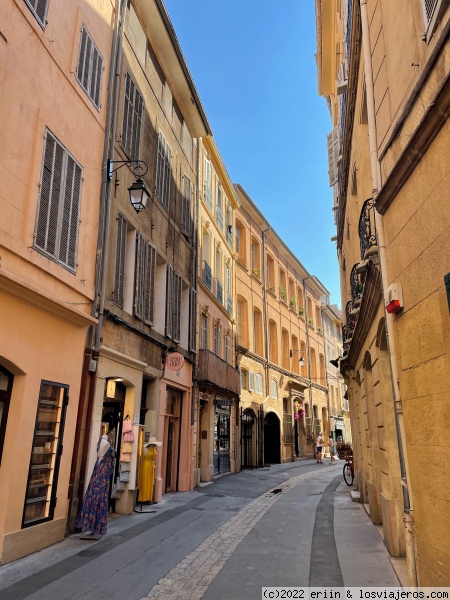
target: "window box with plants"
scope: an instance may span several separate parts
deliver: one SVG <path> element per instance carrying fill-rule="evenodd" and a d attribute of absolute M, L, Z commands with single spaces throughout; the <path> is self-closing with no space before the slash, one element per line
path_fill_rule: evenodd
<path fill-rule="evenodd" d="M 255 267 L 255 268 L 252 269 L 252 273 L 254 277 L 256 277 L 259 281 L 260 279 L 260 269 Z"/>
<path fill-rule="evenodd" d="M 304 308 L 305 307 L 301 306 L 299 308 L 299 315 L 303 320 L 304 318 Z"/>
<path fill-rule="evenodd" d="M 280 286 L 279 288 L 280 300 L 286 303 L 287 303 L 287 294 L 286 289 L 284 286 Z"/>
<path fill-rule="evenodd" d="M 317 332 L 321 334 L 322 332 L 322 328 L 319 326 L 317 326 L 316 329 Z"/>
<path fill-rule="evenodd" d="M 314 326 L 314 322 L 312 317 L 309 317 L 308 320 L 308 324 L 312 327 Z"/>
<path fill-rule="evenodd" d="M 275 288 L 276 287 L 272 286 L 269 285 L 267 289 L 268 289 L 268 291 L 274 295 L 275 295 Z"/>
<path fill-rule="evenodd" d="M 295 311 L 296 307 L 296 299 L 295 297 L 291 297 L 290 300 L 290 308 Z"/>

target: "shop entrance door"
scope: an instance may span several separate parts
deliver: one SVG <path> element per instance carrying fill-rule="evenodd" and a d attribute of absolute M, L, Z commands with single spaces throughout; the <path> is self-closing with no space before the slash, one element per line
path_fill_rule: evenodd
<path fill-rule="evenodd" d="M 110 496 L 112 489 L 112 482 L 116 481 L 119 474 L 119 460 L 121 449 L 122 427 L 122 423 L 124 415 L 124 401 L 119 400 L 115 401 L 109 400 L 105 400 L 103 404 L 102 415 L 102 434 L 108 435 L 108 439 L 110 444 L 115 451 L 116 457 L 113 473 L 112 472 L 109 489 L 109 511 L 115 511 L 115 500 L 110 498 Z"/>
<path fill-rule="evenodd" d="M 270 412 L 265 415 L 264 424 L 264 464 L 277 464 L 281 463 L 281 455 L 280 444 L 281 440 L 280 429 L 280 421 L 277 415 L 272 412 Z"/>
<path fill-rule="evenodd" d="M 165 492 L 176 491 L 178 488 L 178 479 L 179 457 L 181 432 L 182 414 L 182 403 L 183 393 L 179 390 L 167 387 L 166 394 L 166 415 L 165 438 L 166 453 L 165 460 L 165 481 L 164 488 Z"/>
<path fill-rule="evenodd" d="M 218 410 L 216 407 L 215 418 L 215 438 L 214 461 L 214 474 L 217 475 L 230 471 L 230 409 L 226 409 Z"/>
<path fill-rule="evenodd" d="M 254 444 L 253 435 L 253 431 L 255 420 L 255 415 L 252 409 L 248 408 L 244 410 L 241 416 L 241 433 L 242 437 L 241 446 L 242 450 L 241 467 L 244 468 L 252 468 L 255 466 L 255 462 L 253 458 L 254 453 L 253 450 Z"/>
<path fill-rule="evenodd" d="M 177 454 L 176 447 L 177 419 L 169 418 L 168 425 L 167 451 L 166 472 L 166 482 L 165 491 L 168 492 L 176 490 Z"/>

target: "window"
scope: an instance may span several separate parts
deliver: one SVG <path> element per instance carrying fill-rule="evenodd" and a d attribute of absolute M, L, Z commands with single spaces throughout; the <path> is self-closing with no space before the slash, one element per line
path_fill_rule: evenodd
<path fill-rule="evenodd" d="M 181 315 L 181 299 L 182 281 L 181 276 L 175 273 L 171 265 L 167 265 L 167 272 L 166 315 L 166 336 L 173 339 L 176 343 L 180 341 Z"/>
<path fill-rule="evenodd" d="M 162 133 L 160 131 L 158 139 L 157 164 L 156 171 L 156 193 L 160 202 L 168 210 L 169 208 L 170 196 L 171 162 L 172 154 L 169 146 Z"/>
<path fill-rule="evenodd" d="M 136 253 L 135 286 L 134 311 L 135 316 L 149 325 L 153 325 L 153 312 L 155 284 L 156 251 L 149 243 L 145 241 L 142 235 L 138 233 L 136 241 Z"/>
<path fill-rule="evenodd" d="M 241 389 L 247 389 L 248 385 L 248 373 L 245 369 L 241 369 L 240 373 L 240 377 Z"/>
<path fill-rule="evenodd" d="M 220 230 L 223 230 L 224 219 L 223 216 L 223 196 L 222 189 L 220 185 L 221 184 L 217 184 L 216 193 L 216 221 Z"/>
<path fill-rule="evenodd" d="M 48 11 L 49 0 L 25 0 L 26 3 L 35 17 L 38 22 L 44 30 L 46 23 L 47 10 Z"/>
<path fill-rule="evenodd" d="M 192 231 L 191 206 L 191 183 L 188 177 L 184 175 L 182 186 L 182 204 L 181 227 L 182 231 L 187 235 L 191 235 Z"/>
<path fill-rule="evenodd" d="M 422 0 L 422 4 L 423 8 L 424 18 L 427 29 L 426 30 L 426 40 L 428 43 L 430 39 L 438 21 L 439 17 L 442 16 L 448 4 L 448 0 Z"/>
<path fill-rule="evenodd" d="M 136 160 L 139 158 L 140 141 L 143 106 L 143 99 L 138 90 L 130 75 L 127 73 L 125 77 L 125 91 L 123 117 L 121 143 L 123 148 L 131 159 Z"/>
<path fill-rule="evenodd" d="M 221 355 L 221 329 L 219 325 L 215 323 L 214 328 L 214 352 L 219 358 Z"/>
<path fill-rule="evenodd" d="M 50 132 L 46 129 L 42 171 L 34 240 L 34 247 L 72 272 L 76 271 L 76 262 L 82 178 L 82 168 Z"/>
<path fill-rule="evenodd" d="M 271 394 L 272 398 L 277 398 L 278 394 L 277 393 L 277 384 L 276 380 L 271 380 Z"/>
<path fill-rule="evenodd" d="M 225 293 L 226 309 L 228 314 L 232 316 L 233 309 L 233 305 L 231 291 L 231 268 L 227 265 L 225 269 Z"/>
<path fill-rule="evenodd" d="M 117 224 L 116 247 L 115 269 L 114 284 L 112 299 L 117 305 L 123 308 L 124 290 L 125 268 L 126 243 L 127 233 L 127 221 L 121 213 L 118 213 Z"/>
<path fill-rule="evenodd" d="M 231 339 L 229 335 L 226 335 L 224 339 L 225 341 L 225 361 L 228 363 L 230 363 L 231 355 Z"/>
<path fill-rule="evenodd" d="M 253 312 L 253 349 L 256 354 L 262 356 L 263 352 L 263 339 L 262 316 L 262 312 L 256 307 Z"/>
<path fill-rule="evenodd" d="M 68 386 L 42 380 L 39 397 L 36 420 L 27 485 L 23 518 L 23 526 L 28 526 L 52 519 L 56 502 L 56 497 L 59 468 L 62 447 L 66 409 L 68 401 Z"/>
<path fill-rule="evenodd" d="M 338 125 L 333 128 L 330 134 L 327 135 L 328 157 L 328 162 L 329 166 L 328 170 L 329 178 L 329 185 L 332 186 L 338 181 L 338 162 L 340 151 L 340 138 L 339 127 Z"/>
<path fill-rule="evenodd" d="M 258 241 L 254 237 L 251 240 L 251 264 L 252 274 L 259 279 L 261 279 L 260 266 L 260 246 Z"/>
<path fill-rule="evenodd" d="M 252 372 L 250 372 L 249 375 L 249 381 L 248 390 L 250 391 L 254 391 L 255 389 L 255 374 Z"/>
<path fill-rule="evenodd" d="M 0 464 L 1 462 L 2 454 L 6 432 L 7 421 L 14 376 L 8 371 L 0 366 Z"/>
<path fill-rule="evenodd" d="M 202 312 L 201 319 L 201 349 L 208 349 L 208 317 L 204 314 Z"/>
<path fill-rule="evenodd" d="M 261 374 L 257 373 L 256 372 L 254 380 L 255 384 L 255 390 L 257 394 L 263 394 L 263 379 Z"/>
<path fill-rule="evenodd" d="M 277 327 L 275 321 L 269 319 L 269 360 L 273 363 L 277 364 L 278 360 L 278 350 L 277 331 Z"/>
<path fill-rule="evenodd" d="M 103 59 L 98 49 L 95 45 L 85 26 L 83 24 L 81 35 L 78 61 L 76 77 L 78 81 L 94 104 L 99 110 L 100 106 L 100 97 L 101 83 L 103 68 Z"/>

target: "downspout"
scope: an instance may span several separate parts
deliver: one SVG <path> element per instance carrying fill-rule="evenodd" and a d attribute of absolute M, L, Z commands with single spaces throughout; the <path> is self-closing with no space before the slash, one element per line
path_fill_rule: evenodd
<path fill-rule="evenodd" d="M 325 323 L 323 310 L 321 310 L 321 314 L 322 332 L 324 340 L 324 353 L 325 371 L 325 375 L 327 391 L 327 409 L 328 421 L 327 426 L 328 436 L 331 432 L 330 427 L 330 387 L 328 369 L 328 363 L 326 347 L 327 346 L 326 342 L 325 331 Z"/>
<path fill-rule="evenodd" d="M 266 263 L 266 233 L 273 228 L 269 225 L 269 227 L 262 231 L 262 269 L 263 291 L 263 306 L 264 328 L 264 332 L 265 370 L 265 383 L 266 399 L 269 395 L 270 388 L 269 385 L 269 360 L 268 337 L 267 299 Z"/>
<path fill-rule="evenodd" d="M 405 527 L 405 538 L 409 583 L 412 587 L 417 587 L 417 575 L 413 528 L 414 524 L 408 486 L 408 471 L 405 441 L 405 431 L 399 382 L 393 316 L 388 313 L 385 307 L 385 316 L 387 347 L 390 369 L 400 467 L 403 498 L 403 519 Z M 373 184 L 373 195 L 375 202 L 382 185 L 381 167 L 378 155 L 376 119 L 374 95 L 374 88 L 371 58 L 370 31 L 367 7 L 367 0 L 360 0 L 362 33 L 362 44 L 364 60 L 364 70 L 366 86 L 369 138 L 371 169 Z M 386 297 L 389 284 L 387 259 L 383 217 L 374 207 L 374 212 L 380 265 L 384 305 L 386 307 Z"/>
<path fill-rule="evenodd" d="M 72 503 L 75 490 L 74 486 L 75 482 L 82 425 L 83 421 L 86 392 L 90 363 L 92 356 L 92 348 L 94 340 L 94 326 L 90 325 L 86 340 L 89 347 L 85 348 L 76 425 L 74 446 L 72 458 L 68 495 L 68 522 L 70 527 Z M 105 132 L 103 153 L 102 192 L 105 179 L 105 172 L 112 117 L 112 107 L 117 50 L 119 39 L 119 22 L 120 0 L 116 0 L 115 16 L 109 68 L 107 102 L 105 124 Z M 97 309 L 97 301 L 99 289 L 99 258 L 102 251 L 102 244 L 104 236 L 104 202 L 100 203 L 96 261 L 96 273 L 94 285 L 94 296 L 91 311 L 91 316 L 96 317 Z M 90 405 L 91 393 L 91 387 L 95 386 L 96 374 L 90 376 L 89 398 L 87 412 L 90 419 L 93 410 Z M 83 474 L 83 480 L 80 479 L 78 486 L 78 497 L 80 494 L 79 489 L 83 490 L 84 484 L 84 473 L 85 467 L 82 461 L 80 475 Z M 86 420 L 85 439 L 89 436 L 90 426 Z M 85 455 L 83 446 L 83 457 Z"/>
<path fill-rule="evenodd" d="M 100 276 L 96 282 L 94 309 L 99 295 L 98 321 L 95 335 L 93 352 L 92 356 L 93 360 L 98 361 L 99 351 L 102 332 L 106 289 L 106 281 L 108 257 L 108 250 L 110 231 L 109 223 L 110 219 L 111 184 L 108 180 L 107 173 L 107 162 L 114 154 L 114 150 L 116 130 L 118 100 L 120 84 L 120 76 L 122 49 L 122 42 L 124 33 L 125 15 L 127 4 L 126 0 L 122 0 L 121 6 L 118 10 L 116 24 L 120 22 L 119 28 L 115 32 L 115 49 L 116 53 L 112 61 L 109 80 L 107 126 L 104 145 L 101 199 L 101 221 L 99 226 L 102 233 L 98 250 L 100 257 Z M 85 428 L 78 495 L 81 503 L 83 493 L 89 447 L 92 416 L 98 370 L 98 364 L 95 372 L 91 373 Z"/>

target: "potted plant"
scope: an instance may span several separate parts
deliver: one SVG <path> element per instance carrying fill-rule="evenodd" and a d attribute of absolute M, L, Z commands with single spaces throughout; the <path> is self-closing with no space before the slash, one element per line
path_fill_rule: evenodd
<path fill-rule="evenodd" d="M 294 408 L 294 417 L 297 422 L 300 418 L 303 418 L 304 414 L 303 406 L 302 402 L 296 400 L 293 402 Z"/>
<path fill-rule="evenodd" d="M 268 289 L 268 291 L 272 293 L 273 294 L 275 294 L 275 287 L 273 286 L 269 286 Z"/>
<path fill-rule="evenodd" d="M 308 324 L 311 326 L 315 325 L 314 324 L 313 319 L 314 318 L 310 317 L 308 319 Z"/>
<path fill-rule="evenodd" d="M 299 308 L 299 316 L 302 318 L 304 318 L 304 308 L 305 307 L 301 306 Z"/>
<path fill-rule="evenodd" d="M 279 288 L 280 298 L 283 302 L 287 302 L 287 296 L 286 289 L 284 286 L 280 286 Z"/>
<path fill-rule="evenodd" d="M 260 269 L 258 268 L 254 268 L 252 269 L 252 273 L 259 281 L 260 277 Z"/>
<path fill-rule="evenodd" d="M 319 326 L 318 325 L 316 329 L 318 333 L 322 333 L 322 328 Z"/>
<path fill-rule="evenodd" d="M 290 308 L 293 310 L 295 310 L 296 306 L 296 299 L 295 297 L 291 297 L 290 300 Z"/>

